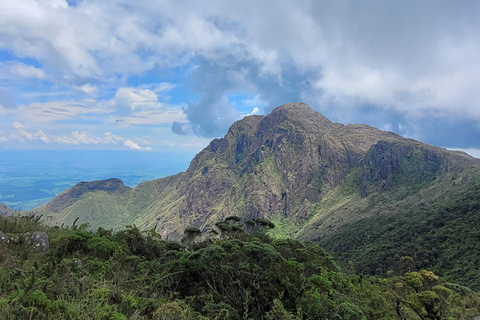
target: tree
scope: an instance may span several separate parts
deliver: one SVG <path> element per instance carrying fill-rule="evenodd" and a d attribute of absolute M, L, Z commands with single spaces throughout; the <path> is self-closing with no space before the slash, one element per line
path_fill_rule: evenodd
<path fill-rule="evenodd" d="M 202 234 L 202 232 L 197 228 L 190 226 L 184 230 L 184 237 L 182 238 L 182 242 L 188 244 L 190 244 L 194 242 L 196 238 L 200 237 Z"/>

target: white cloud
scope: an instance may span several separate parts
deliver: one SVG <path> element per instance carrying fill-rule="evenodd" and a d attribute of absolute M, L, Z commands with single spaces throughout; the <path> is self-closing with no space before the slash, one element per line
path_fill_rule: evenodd
<path fill-rule="evenodd" d="M 162 83 L 158 85 L 149 85 L 150 89 L 143 88 L 123 87 L 118 89 L 114 98 L 109 102 L 115 107 L 117 111 L 115 115 L 110 116 L 108 121 L 118 123 L 124 126 L 133 125 L 147 125 L 172 123 L 175 121 L 183 120 L 185 116 L 181 109 L 177 106 L 170 106 L 164 103 L 159 102 L 156 92 L 162 92 L 170 90 L 175 86 L 167 83 Z"/>
<path fill-rule="evenodd" d="M 87 121 L 91 119 L 95 121 L 101 120 L 105 123 L 113 123 L 117 122 L 125 126 L 132 125 L 141 125 L 164 124 L 185 119 L 185 115 L 182 111 L 180 106 L 170 105 L 159 102 L 156 94 L 153 90 L 139 88 L 127 87 L 118 88 L 114 98 L 107 100 L 84 99 L 76 101 L 54 101 L 42 103 L 34 103 L 26 105 L 22 105 L 13 109 L 0 109 L 0 112 L 7 113 L 15 118 L 19 122 L 30 124 L 37 123 L 51 123 L 64 120 L 83 120 Z M 89 90 L 91 94 L 95 94 L 96 88 L 92 86 L 86 85 L 84 89 Z M 167 90 L 168 85 L 165 85 L 163 90 Z"/>
<path fill-rule="evenodd" d="M 131 149 L 136 150 L 141 150 L 142 148 L 136 143 L 130 140 L 126 140 L 124 143 L 124 145 Z"/>
<path fill-rule="evenodd" d="M 131 111 L 160 109 L 163 104 L 158 102 L 158 98 L 155 92 L 148 89 L 135 88 L 129 87 L 124 87 L 118 89 L 115 95 L 114 100 L 114 104 L 116 108 L 123 109 L 130 109 Z"/>
<path fill-rule="evenodd" d="M 16 129 L 18 129 L 23 127 L 23 126 L 22 124 L 18 122 L 15 122 L 11 125 Z"/>
<path fill-rule="evenodd" d="M 120 143 L 124 141 L 124 137 L 123 139 L 122 137 L 111 133 L 112 132 L 108 132 L 104 134 L 104 137 L 108 144 L 109 143 L 116 144 Z"/>
<path fill-rule="evenodd" d="M 167 82 L 162 82 L 158 84 L 143 84 L 141 87 L 149 89 L 157 93 L 164 93 L 169 91 L 176 87 L 176 84 Z"/>
<path fill-rule="evenodd" d="M 254 107 L 252 111 L 246 115 L 254 115 L 259 114 L 260 111 L 258 107 Z"/>
<path fill-rule="evenodd" d="M 116 122 L 124 126 L 135 125 L 153 125 L 170 124 L 175 121 L 180 121 L 186 118 L 184 114 L 179 108 L 171 108 L 158 111 L 152 110 L 140 111 L 132 113 L 132 115 L 118 118 L 119 117 L 110 117 L 110 122 Z"/>
<path fill-rule="evenodd" d="M 211 61 L 220 61 L 226 58 L 258 64 L 257 76 L 266 77 L 281 84 L 285 81 L 285 57 L 302 72 L 316 70 L 315 86 L 327 96 L 345 100 L 354 95 L 364 102 L 413 113 L 428 111 L 434 107 L 445 111 L 454 111 L 452 105 L 480 119 L 480 112 L 473 101 L 480 99 L 476 84 L 479 80 L 480 44 L 476 36 L 479 24 L 472 16 L 479 9 L 476 3 L 460 4 L 406 1 L 393 4 L 369 2 L 359 5 L 354 1 L 343 3 L 327 1 L 283 1 L 281 5 L 274 1 L 213 1 L 208 4 L 191 2 L 179 4 L 161 0 L 151 1 L 142 0 L 130 5 L 117 1 L 84 0 L 72 8 L 64 1 L 19 0 L 2 2 L 0 8 L 0 33 L 2 44 L 19 56 L 30 56 L 44 63 L 50 75 L 64 74 L 71 81 L 89 77 L 105 82 L 123 75 L 139 74 L 157 66 L 172 67 L 183 66 L 197 54 Z M 157 97 L 139 89 L 120 88 L 117 92 L 120 105 L 129 105 L 132 110 L 141 106 L 151 108 Z M 44 71 L 19 63 L 16 73 L 26 76 L 44 77 Z M 89 94 L 96 93 L 96 88 L 86 86 L 78 88 Z"/>
<path fill-rule="evenodd" d="M 86 85 L 78 86 L 77 85 L 76 89 L 83 92 L 88 95 L 96 95 L 98 92 L 98 88 L 95 86 L 88 84 L 84 84 Z"/>
<path fill-rule="evenodd" d="M 85 100 L 73 101 L 56 101 L 41 103 L 34 103 L 27 105 L 22 105 L 15 109 L 9 110 L 9 113 L 13 115 L 19 121 L 23 123 L 37 123 L 46 122 L 50 123 L 55 121 L 64 120 L 80 119 L 89 115 L 94 114 L 100 115 L 109 113 L 114 110 L 104 101 L 99 101 L 91 99 L 83 99 Z"/>
<path fill-rule="evenodd" d="M 26 78 L 34 78 L 41 79 L 45 78 L 45 74 L 43 70 L 40 69 L 30 65 L 28 65 L 21 63 L 16 63 L 12 65 L 9 67 L 10 74 Z"/>
<path fill-rule="evenodd" d="M 136 138 L 132 139 L 116 135 L 110 132 L 106 132 L 103 136 L 98 136 L 88 132 L 75 130 L 68 134 L 60 135 L 45 134 L 43 130 L 29 131 L 27 126 L 23 125 L 18 122 L 12 124 L 14 131 L 10 134 L 9 138 L 0 136 L 0 142 L 16 141 L 22 143 L 34 141 L 42 142 L 48 144 L 81 145 L 123 145 L 132 150 L 151 150 L 151 147 L 143 147 L 139 144 L 151 144 L 148 140 Z"/>
<path fill-rule="evenodd" d="M 304 100 L 336 116 L 338 120 L 363 117 L 365 106 L 373 106 L 379 110 L 406 117 L 412 121 L 437 118 L 449 121 L 457 117 L 469 118 L 479 123 L 480 42 L 478 37 L 480 2 L 466 1 L 461 3 L 411 0 L 393 2 L 371 1 L 295 1 L 215 0 L 206 2 L 155 0 L 121 1 L 83 0 L 70 7 L 65 0 L 0 0 L 0 49 L 9 51 L 18 61 L 5 62 L 0 69 L 0 77 L 14 77 L 23 84 L 8 105 L 21 104 L 17 111 L 6 111 L 23 123 L 43 122 L 47 125 L 53 121 L 84 119 L 90 116 L 127 125 L 163 124 L 176 121 L 200 135 L 219 136 L 239 115 L 225 98 L 231 91 L 255 93 L 262 104 L 248 105 L 261 111 L 265 105 L 267 111 L 281 103 L 294 100 Z M 179 75 L 189 77 L 190 89 L 201 96 L 190 105 L 185 97 L 185 114 L 166 105 L 167 99 L 159 101 L 159 97 L 171 91 L 175 85 L 166 81 L 152 86 L 152 79 L 172 79 Z M 62 102 L 36 102 L 34 94 L 24 94 L 23 81 L 30 80 L 47 79 L 55 92 L 67 87 L 70 95 L 101 96 L 102 100 L 88 101 L 69 96 Z M 128 86 L 144 76 L 150 84 Z M 26 58 L 36 61 L 41 69 L 23 62 Z M 378 124 L 381 128 L 392 122 L 388 119 Z"/>

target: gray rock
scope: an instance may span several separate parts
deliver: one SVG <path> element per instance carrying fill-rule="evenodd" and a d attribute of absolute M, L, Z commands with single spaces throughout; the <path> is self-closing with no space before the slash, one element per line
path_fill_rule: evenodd
<path fill-rule="evenodd" d="M 0 233 L 0 243 L 2 243 L 9 244 L 10 242 L 10 241 L 9 237 L 5 235 L 1 230 Z"/>
<path fill-rule="evenodd" d="M 49 240 L 48 235 L 44 232 L 36 231 L 34 232 L 33 232 L 30 238 L 35 249 L 36 250 L 42 252 L 46 252 L 49 248 Z"/>

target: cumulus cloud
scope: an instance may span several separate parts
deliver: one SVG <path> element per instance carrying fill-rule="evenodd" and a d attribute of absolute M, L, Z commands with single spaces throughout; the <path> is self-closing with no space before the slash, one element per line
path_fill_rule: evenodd
<path fill-rule="evenodd" d="M 126 140 L 124 143 L 124 145 L 131 149 L 136 150 L 141 150 L 142 148 L 136 143 L 130 140 Z"/>
<path fill-rule="evenodd" d="M 477 87 L 480 80 L 480 42 L 478 38 L 480 1 L 449 2 L 445 1 L 346 1 L 262 1 L 246 0 L 197 2 L 157 0 L 119 1 L 83 0 L 71 6 L 64 0 L 18 0 L 0 2 L 0 49 L 7 50 L 20 59 L 28 57 L 37 63 L 18 62 L 7 72 L 23 79 L 48 79 L 57 87 L 67 87 L 89 96 L 110 92 L 113 96 L 103 96 L 101 108 L 115 114 L 115 121 L 136 125 L 159 123 L 164 119 L 172 124 L 171 131 L 182 135 L 190 133 L 210 137 L 222 135 L 231 123 L 243 116 L 227 98 L 231 92 L 247 92 L 263 102 L 257 112 L 264 113 L 285 102 L 303 100 L 338 122 L 364 122 L 381 127 L 388 125 L 396 132 L 408 132 L 412 136 L 425 137 L 431 143 L 446 123 L 455 127 L 468 122 L 471 137 L 479 138 L 480 108 L 480 92 Z M 159 102 L 159 95 L 173 89 L 174 85 L 167 82 L 155 88 L 151 86 L 131 85 L 130 78 L 156 74 L 157 79 L 166 79 L 173 69 L 189 79 L 188 90 L 197 94 L 191 101 L 183 100 L 183 115 L 161 112 L 165 107 L 164 101 Z M 0 103 L 5 107 L 14 106 L 18 97 L 0 93 Z M 51 110 L 56 117 L 65 119 L 68 115 L 57 110 Z M 431 121 L 430 132 L 421 129 L 424 121 Z"/>
<path fill-rule="evenodd" d="M 104 100 L 99 100 L 90 98 L 73 101 L 58 101 L 35 103 L 17 106 L 6 111 L 18 121 L 29 124 L 36 123 L 49 123 L 63 121 L 91 121 L 95 122 L 102 121 L 105 123 L 116 123 L 124 126 L 133 125 L 153 125 L 164 124 L 185 119 L 185 115 L 182 111 L 180 107 L 159 102 L 157 95 L 154 90 L 159 92 L 166 90 L 166 86 L 160 89 L 154 86 L 152 90 L 143 88 L 125 87 L 119 88 L 112 99 Z M 12 105 L 13 101 L 8 100 L 9 96 L 5 95 L 6 105 Z M 94 87 L 86 86 L 88 90 L 97 90 Z M 1 91 L 0 89 L 0 103 L 1 101 Z"/>
<path fill-rule="evenodd" d="M 19 129 L 23 127 L 24 127 L 21 123 L 17 122 L 15 122 L 11 125 L 16 129 Z"/>
<path fill-rule="evenodd" d="M 140 143 L 148 145 L 150 142 L 144 139 L 134 138 L 136 139 L 127 138 L 107 132 L 100 136 L 84 131 L 74 131 L 68 134 L 60 135 L 45 134 L 42 130 L 32 131 L 26 126 L 16 121 L 12 126 L 14 130 L 9 137 L 0 136 L 0 142 L 16 141 L 22 143 L 34 141 L 40 141 L 47 144 L 60 144 L 77 146 L 82 145 L 122 145 L 131 150 L 152 150 L 152 148 L 147 146 L 145 147 L 140 145 Z"/>
<path fill-rule="evenodd" d="M 259 114 L 260 111 L 258 107 L 254 107 L 252 111 L 246 115 L 254 115 Z"/>
<path fill-rule="evenodd" d="M 109 118 L 111 122 L 119 123 L 125 126 L 130 125 L 147 125 L 171 123 L 185 118 L 185 116 L 178 107 L 173 107 L 159 101 L 157 94 L 171 89 L 175 86 L 166 83 L 162 83 L 158 85 L 148 85 L 149 89 L 145 88 L 123 87 L 118 89 L 114 97 L 110 102 L 115 110 L 115 115 Z"/>
<path fill-rule="evenodd" d="M 119 88 L 116 93 L 114 99 L 114 103 L 115 107 L 121 110 L 127 109 L 128 111 L 146 110 L 158 109 L 162 107 L 162 104 L 158 102 L 158 98 L 155 92 L 147 89 L 136 88 L 128 87 Z"/>

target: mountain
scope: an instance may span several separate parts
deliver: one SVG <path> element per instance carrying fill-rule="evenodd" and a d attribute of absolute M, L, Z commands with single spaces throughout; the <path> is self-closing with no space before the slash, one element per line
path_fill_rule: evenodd
<path fill-rule="evenodd" d="M 134 224 L 141 229 L 155 228 L 165 238 L 178 239 L 189 225 L 205 231 L 229 216 L 238 216 L 244 219 L 268 218 L 277 226 L 271 231 L 274 236 L 288 237 L 319 242 L 346 266 L 351 259 L 356 262 L 355 269 L 370 274 L 383 273 L 396 268 L 402 257 L 412 256 L 419 267 L 430 268 L 462 283 L 480 290 L 480 271 L 480 262 L 474 253 L 480 244 L 480 233 L 476 228 L 480 223 L 480 160 L 458 151 L 451 151 L 409 139 L 365 125 L 333 123 L 304 103 L 288 103 L 277 108 L 266 116 L 252 115 L 234 123 L 224 138 L 214 140 L 192 160 L 188 170 L 173 176 L 142 183 L 134 189 L 124 186 L 122 180 L 114 179 L 79 183 L 32 212 L 43 216 L 49 224 L 77 225 L 87 222 L 93 228 L 119 229 L 129 224 Z"/>
<path fill-rule="evenodd" d="M 10 215 L 14 213 L 16 211 L 12 209 L 4 204 L 0 203 L 0 216 L 3 215 Z"/>
<path fill-rule="evenodd" d="M 186 172 L 154 181 L 145 182 L 133 189 L 125 186 L 119 179 L 78 183 L 35 211 L 55 223 L 71 224 L 78 217 L 78 223 L 87 222 L 93 227 L 119 228 L 132 223 L 144 229 L 156 226 L 162 235 L 180 236 L 186 226 L 194 226 L 203 230 L 228 216 L 236 215 L 246 219 L 267 218 L 277 222 L 277 232 L 304 239 L 319 240 L 329 236 L 350 222 L 377 215 L 394 214 L 415 208 L 427 208 L 440 199 L 462 193 L 471 182 L 478 178 L 480 171 L 480 161 L 463 153 L 439 148 L 364 125 L 345 125 L 332 122 L 303 103 L 290 103 L 278 107 L 266 116 L 248 116 L 233 124 L 224 138 L 214 140 L 194 158 Z"/>

